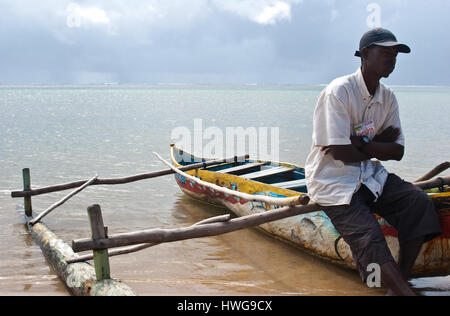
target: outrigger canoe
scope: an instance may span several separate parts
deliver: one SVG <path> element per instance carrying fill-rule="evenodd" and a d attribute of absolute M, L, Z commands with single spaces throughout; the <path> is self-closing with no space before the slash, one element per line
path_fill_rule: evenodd
<path fill-rule="evenodd" d="M 187 173 L 204 181 L 234 190 L 254 195 L 262 195 L 281 198 L 299 196 L 307 193 L 304 168 L 295 164 L 247 159 L 243 161 L 239 161 L 191 171 Z M 353 269 L 356 269 L 349 247 L 335 229 L 327 215 L 322 211 L 292 217 L 259 226 L 264 232 L 300 248 L 304 251 L 327 261 Z M 441 236 L 425 244 L 418 257 L 412 272 L 414 277 L 445 275 L 450 274 L 450 190 L 447 186 L 445 192 L 437 193 L 429 193 L 437 208 L 443 232 Z M 244 216 L 267 211 L 275 207 L 261 202 L 252 202 L 219 192 L 211 188 L 205 187 L 177 173 L 175 177 L 177 183 L 183 192 L 192 198 L 204 201 L 227 208 L 237 216 Z M 211 160 L 197 157 L 172 144 L 170 150 L 172 163 L 177 167 L 186 166 L 195 163 Z M 377 217 L 392 254 L 396 257 L 399 249 L 398 236 L 396 230 L 381 218 Z"/>

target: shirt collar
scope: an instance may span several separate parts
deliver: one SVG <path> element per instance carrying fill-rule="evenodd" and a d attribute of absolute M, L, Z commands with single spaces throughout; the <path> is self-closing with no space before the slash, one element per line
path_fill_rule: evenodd
<path fill-rule="evenodd" d="M 382 84 L 380 83 L 376 90 L 374 97 L 370 94 L 365 83 L 361 68 L 359 68 L 356 73 L 356 79 L 357 85 L 364 100 L 371 100 L 372 102 L 376 102 L 380 103 L 381 97 Z"/>

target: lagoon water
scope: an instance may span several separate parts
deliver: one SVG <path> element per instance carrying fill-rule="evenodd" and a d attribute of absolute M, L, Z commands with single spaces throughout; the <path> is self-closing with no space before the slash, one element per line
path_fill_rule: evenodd
<path fill-rule="evenodd" d="M 96 86 L 0 86 L 0 240 L 0 295 L 70 295 L 25 230 L 23 214 L 15 209 L 23 200 L 10 198 L 10 192 L 22 188 L 21 169 L 27 167 L 31 169 L 32 188 L 92 178 L 96 173 L 102 178 L 121 177 L 163 169 L 163 165 L 151 154 L 155 151 L 168 158 L 171 133 L 177 127 L 194 128 L 194 120 L 201 119 L 205 128 L 216 127 L 224 131 L 228 127 L 279 127 L 279 159 L 303 165 L 311 147 L 312 115 L 317 98 L 323 87 L 309 86 L 265 86 L 129 85 Z M 253 229 L 215 237 L 185 241 L 157 246 L 136 254 L 111 258 L 112 277 L 122 280 L 142 295 L 382 295 L 385 291 L 366 288 L 356 273 L 325 263 Z M 65 241 L 88 237 L 90 233 L 86 210 L 90 204 L 100 204 L 111 234 L 151 228 L 171 228 L 188 226 L 203 219 L 221 214 L 226 210 L 192 200 L 181 193 L 172 176 L 118 186 L 98 186 L 89 188 L 73 198 L 45 219 L 45 223 Z M 408 142 L 404 161 L 385 163 L 388 169 L 411 181 L 450 158 L 450 132 L 449 127 L 450 87 L 394 87 L 400 106 L 403 127 Z M 450 294 L 450 277 L 413 280 L 416 285 L 427 290 L 432 295 Z M 61 192 L 32 198 L 34 211 L 42 211 L 69 192 Z"/>

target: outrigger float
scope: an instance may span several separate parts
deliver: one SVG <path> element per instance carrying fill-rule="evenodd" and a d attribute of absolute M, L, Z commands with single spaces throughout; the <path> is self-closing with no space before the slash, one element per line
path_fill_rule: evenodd
<path fill-rule="evenodd" d="M 255 196 L 263 196 L 277 199 L 301 197 L 307 195 L 307 191 L 304 168 L 295 164 L 246 159 L 244 160 L 178 174 L 174 177 L 181 190 L 190 197 L 217 205 L 223 206 L 238 216 L 245 216 L 266 212 L 280 207 L 269 203 L 254 201 L 231 194 L 222 192 L 215 187 L 207 186 L 204 182 Z M 322 210 L 306 214 L 295 216 L 272 222 L 259 226 L 264 232 L 298 247 L 308 253 L 326 260 L 352 269 L 356 269 L 349 247 L 335 229 L 327 215 Z M 426 276 L 446 275 L 450 274 L 450 190 L 448 186 L 444 186 L 444 178 L 439 178 L 429 182 L 423 182 L 445 168 L 448 168 L 449 163 L 445 163 L 415 184 L 425 189 L 439 185 L 441 190 L 429 194 L 437 208 L 443 232 L 441 236 L 425 244 L 422 249 L 412 271 L 415 277 Z M 188 166 L 194 163 L 205 162 L 209 160 L 194 155 L 172 144 L 170 150 L 172 163 L 179 168 Z M 385 236 L 389 247 L 395 257 L 398 253 L 399 247 L 397 231 L 379 216 L 378 221 Z"/>

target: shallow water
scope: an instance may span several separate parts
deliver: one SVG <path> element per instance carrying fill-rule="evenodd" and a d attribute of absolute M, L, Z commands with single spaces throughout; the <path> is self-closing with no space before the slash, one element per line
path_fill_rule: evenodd
<path fill-rule="evenodd" d="M 10 191 L 21 189 L 21 168 L 31 167 L 32 187 L 38 187 L 91 178 L 97 172 L 101 178 L 121 177 L 165 168 L 152 154 L 154 150 L 167 157 L 172 129 L 183 126 L 193 129 L 194 119 L 202 119 L 205 127 L 280 127 L 280 160 L 303 164 L 309 152 L 312 114 L 321 87 L 276 86 L 272 87 L 212 86 L 74 86 L 54 87 L 26 86 L 22 87 L 0 87 L 0 103 L 2 136 L 0 142 L 0 228 L 2 258 L 0 262 L 0 295 L 70 295 L 26 232 L 23 216 L 15 207 L 24 201 L 10 199 Z M 368 289 L 354 272 L 337 267 L 306 254 L 255 229 L 220 236 L 160 245 L 136 254 L 111 258 L 112 277 L 123 280 L 141 295 L 382 295 L 385 291 Z M 45 223 L 66 242 L 90 236 L 86 207 L 100 203 L 110 234 L 149 228 L 170 228 L 187 226 L 206 218 L 222 214 L 227 210 L 192 200 L 181 193 L 173 178 L 169 176 L 120 186 L 90 187 L 69 201 L 45 219 Z M 388 169 L 412 181 L 439 163 L 448 160 L 450 150 L 447 109 L 450 105 L 450 88 L 396 88 L 407 141 L 406 157 L 402 162 L 386 163 Z M 449 294 L 448 278 L 417 279 L 417 286 L 434 295 Z M 33 197 L 33 209 L 42 211 L 69 192 Z"/>

